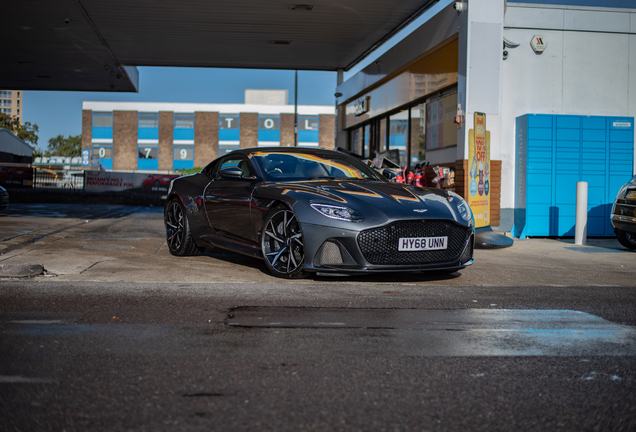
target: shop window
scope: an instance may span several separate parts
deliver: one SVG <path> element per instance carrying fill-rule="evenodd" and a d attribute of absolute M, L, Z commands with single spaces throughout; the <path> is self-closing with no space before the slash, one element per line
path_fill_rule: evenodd
<path fill-rule="evenodd" d="M 362 135 L 361 128 L 357 128 L 351 131 L 351 145 L 350 150 L 355 153 L 357 154 L 361 154 L 362 146 Z"/>
<path fill-rule="evenodd" d="M 429 102 L 426 105 L 426 131 L 425 146 L 427 151 L 439 149 L 457 145 L 457 126 L 454 122 L 454 117 L 457 110 L 457 93 L 453 93 Z"/>
<path fill-rule="evenodd" d="M 388 158 L 399 165 L 402 166 L 406 164 L 407 127 L 408 123 L 408 111 L 402 111 L 389 117 L 389 135 Z"/>
<path fill-rule="evenodd" d="M 420 104 L 411 108 L 411 128 L 410 132 L 411 148 L 410 155 L 411 153 L 411 164 L 415 164 L 418 161 L 424 161 L 426 157 L 425 143 L 426 109 L 426 104 Z"/>

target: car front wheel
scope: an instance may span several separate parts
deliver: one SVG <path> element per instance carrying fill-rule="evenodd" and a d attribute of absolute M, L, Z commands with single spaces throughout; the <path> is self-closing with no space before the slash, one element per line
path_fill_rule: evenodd
<path fill-rule="evenodd" d="M 617 231 L 616 236 L 619 242 L 625 247 L 629 249 L 636 250 L 636 235 L 634 234 L 621 231 Z"/>
<path fill-rule="evenodd" d="M 266 217 L 261 238 L 262 254 L 268 268 L 272 274 L 278 277 L 292 279 L 301 278 L 306 276 L 306 272 L 303 271 L 304 259 L 304 241 L 300 225 L 293 211 L 287 207 L 282 205 L 276 207 L 269 211 Z"/>
<path fill-rule="evenodd" d="M 199 255 L 203 252 L 205 248 L 197 246 L 192 237 L 188 220 L 181 202 L 177 199 L 173 199 L 168 204 L 164 213 L 164 217 L 166 228 L 166 234 L 169 250 L 172 255 L 179 256 L 194 256 Z"/>

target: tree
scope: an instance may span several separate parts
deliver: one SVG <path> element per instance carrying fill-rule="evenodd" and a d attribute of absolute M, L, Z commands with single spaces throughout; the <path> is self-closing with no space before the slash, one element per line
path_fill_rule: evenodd
<path fill-rule="evenodd" d="M 44 156 L 48 157 L 53 156 L 76 157 L 81 155 L 81 144 L 82 142 L 81 135 L 64 137 L 63 135 L 59 135 L 48 140 L 48 147 L 44 153 Z"/>
<path fill-rule="evenodd" d="M 14 117 L 0 112 L 0 127 L 5 128 L 12 132 L 19 138 L 30 144 L 34 147 L 36 146 L 39 138 L 37 134 L 39 130 L 38 126 L 29 122 L 25 122 L 23 126 L 17 117 Z"/>

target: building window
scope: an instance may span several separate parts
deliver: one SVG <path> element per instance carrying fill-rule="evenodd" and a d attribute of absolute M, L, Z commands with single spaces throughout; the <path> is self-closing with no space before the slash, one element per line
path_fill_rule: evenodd
<path fill-rule="evenodd" d="M 317 147 L 319 143 L 319 116 L 316 115 L 312 116 L 299 116 L 298 121 L 298 146 L 303 147 Z"/>
<path fill-rule="evenodd" d="M 186 169 L 190 169 L 194 167 L 194 145 L 174 145 L 173 150 L 173 170 Z"/>
<path fill-rule="evenodd" d="M 108 145 L 105 145 L 97 143 L 92 143 L 92 151 L 91 168 L 98 168 L 101 166 L 105 169 L 112 170 L 112 155 L 113 151 L 112 148 L 112 144 Z"/>
<path fill-rule="evenodd" d="M 7 115 L 11 115 L 12 111 L 10 108 L 0 108 L 0 113 L 7 114 Z"/>
<path fill-rule="evenodd" d="M 10 106 L 12 105 L 12 101 L 9 99 L 0 99 L 0 107 L 5 107 Z"/>
<path fill-rule="evenodd" d="M 0 91 L 0 98 L 11 98 L 11 91 Z"/>
<path fill-rule="evenodd" d="M 158 113 L 147 113 L 140 112 L 138 115 L 138 139 L 144 141 L 146 145 L 148 140 L 153 140 L 155 145 L 158 143 L 159 133 L 159 120 Z"/>
<path fill-rule="evenodd" d="M 158 113 L 138 113 L 138 128 L 158 128 L 159 121 L 158 117 Z"/>
<path fill-rule="evenodd" d="M 173 136 L 174 144 L 185 144 L 194 145 L 194 113 L 175 113 L 174 116 L 174 125 Z"/>
<path fill-rule="evenodd" d="M 92 119 L 92 138 L 102 140 L 112 140 L 113 136 L 113 116 L 112 112 L 93 112 Z"/>
<path fill-rule="evenodd" d="M 158 148 L 157 144 L 146 144 L 138 143 L 138 170 L 158 170 Z"/>
<path fill-rule="evenodd" d="M 180 113 L 174 115 L 174 129 L 194 129 L 194 114 L 188 113 L 186 114 Z"/>
<path fill-rule="evenodd" d="M 240 147 L 240 114 L 219 114 L 219 156 L 221 156 Z"/>
<path fill-rule="evenodd" d="M 276 146 L 280 145 L 280 115 L 259 115 L 258 146 Z"/>
<path fill-rule="evenodd" d="M 93 127 L 103 127 L 112 128 L 113 122 L 112 112 L 93 112 L 92 122 Z"/>

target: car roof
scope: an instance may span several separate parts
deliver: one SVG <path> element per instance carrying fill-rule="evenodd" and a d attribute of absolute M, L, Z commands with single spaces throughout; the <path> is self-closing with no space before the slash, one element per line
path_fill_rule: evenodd
<path fill-rule="evenodd" d="M 255 152 L 276 153 L 298 153 L 315 154 L 334 153 L 342 155 L 346 153 L 320 148 L 289 147 L 251 147 L 253 148 L 238 149 L 226 154 L 225 156 L 232 154 L 241 154 L 248 155 Z"/>

